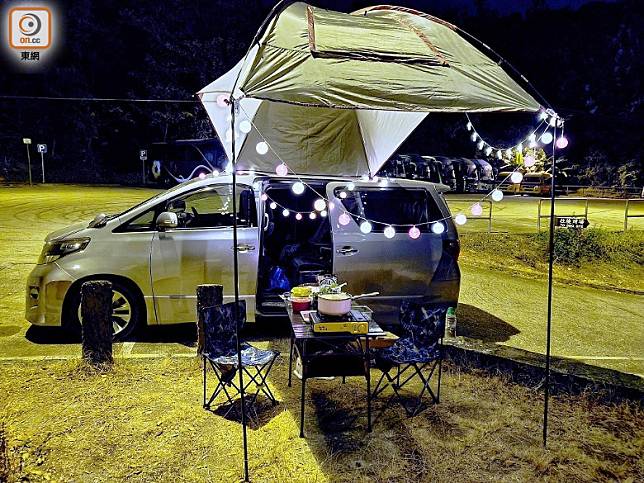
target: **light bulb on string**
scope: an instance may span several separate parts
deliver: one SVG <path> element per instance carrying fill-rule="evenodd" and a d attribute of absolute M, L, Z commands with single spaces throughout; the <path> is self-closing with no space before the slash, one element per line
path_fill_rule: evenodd
<path fill-rule="evenodd" d="M 482 150 L 485 144 L 483 140 L 480 140 L 477 144 L 477 148 L 478 150 Z"/>
<path fill-rule="evenodd" d="M 557 139 L 556 144 L 557 148 L 561 149 L 565 149 L 568 145 L 568 139 L 564 136 L 562 136 Z"/>
<path fill-rule="evenodd" d="M 503 155 L 503 154 L 501 150 L 498 150 L 497 153 L 497 157 L 498 159 L 502 159 Z"/>
<path fill-rule="evenodd" d="M 547 111 L 541 110 L 538 117 L 539 121 L 545 121 L 548 117 Z"/>
<path fill-rule="evenodd" d="M 282 212 L 282 214 L 284 217 L 288 217 L 290 213 L 288 209 L 284 209 Z"/>
<path fill-rule="evenodd" d="M 523 175 L 521 172 L 517 171 L 516 171 L 512 173 L 510 178 L 512 183 L 515 184 L 519 184 L 521 183 L 523 179 Z"/>
<path fill-rule="evenodd" d="M 431 231 L 435 234 L 441 234 L 445 231 L 445 227 L 443 223 L 439 222 L 435 222 L 431 224 Z"/>
<path fill-rule="evenodd" d="M 277 204 L 275 202 L 271 202 L 270 205 L 269 205 L 271 209 L 275 210 L 277 208 Z"/>
<path fill-rule="evenodd" d="M 411 239 L 415 239 L 414 240 L 419 238 L 421 233 L 418 227 L 414 226 L 413 225 L 410 229 L 409 228 L 408 235 Z"/>
<path fill-rule="evenodd" d="M 510 148 L 506 150 L 506 153 L 505 153 L 508 158 L 511 158 L 512 156 L 512 152 L 513 152 L 511 148 Z"/>
<path fill-rule="evenodd" d="M 219 174 L 220 174 L 218 170 L 213 170 L 212 172 L 212 176 L 215 177 L 219 176 Z"/>
<path fill-rule="evenodd" d="M 266 201 L 268 198 L 267 194 L 263 193 L 260 197 L 262 201 Z"/>
<path fill-rule="evenodd" d="M 494 189 L 491 193 L 491 197 L 493 201 L 498 202 L 502 200 L 504 195 L 502 191 L 498 189 Z"/>
<path fill-rule="evenodd" d="M 321 211 L 325 209 L 326 207 L 326 203 L 322 198 L 318 199 L 314 202 L 314 209 L 318 211 Z"/>
<path fill-rule="evenodd" d="M 320 216 L 324 218 L 328 216 L 328 214 L 327 210 L 323 210 L 320 212 Z"/>
<path fill-rule="evenodd" d="M 479 203 L 475 203 L 471 208 L 471 212 L 473 216 L 481 216 L 483 212 L 483 209 L 481 204 Z"/>
<path fill-rule="evenodd" d="M 551 132 L 547 131 L 545 131 L 542 135 L 540 139 L 543 144 L 547 145 L 553 142 L 553 136 Z"/>
<path fill-rule="evenodd" d="M 373 227 L 372 228 L 372 224 L 368 221 L 364 220 L 360 225 L 360 230 L 363 234 L 367 234 L 371 232 Z"/>
<path fill-rule="evenodd" d="M 485 153 L 488 157 L 492 152 L 492 147 L 490 147 L 489 146 L 485 149 Z"/>
<path fill-rule="evenodd" d="M 374 176 L 371 178 L 371 182 L 372 181 L 376 183 L 378 183 L 378 182 L 380 178 L 378 176 Z"/>
<path fill-rule="evenodd" d="M 355 183 L 351 182 L 347 184 L 346 189 L 350 191 L 353 191 L 355 188 Z"/>
<path fill-rule="evenodd" d="M 293 184 L 291 190 L 292 188 L 293 193 L 297 195 L 301 195 L 305 190 L 305 187 L 303 183 L 299 181 Z"/>
<path fill-rule="evenodd" d="M 468 121 L 468 123 L 466 125 L 466 129 L 469 131 L 471 131 L 473 127 L 472 123 Z"/>
<path fill-rule="evenodd" d="M 311 212 L 310 214 L 309 212 L 309 217 L 311 220 L 315 220 L 317 216 L 315 212 Z"/>
<path fill-rule="evenodd" d="M 465 214 L 461 213 L 458 213 L 454 218 L 454 222 L 458 225 L 463 225 L 467 222 L 467 218 Z"/>
<path fill-rule="evenodd" d="M 252 127 L 251 123 L 247 120 L 244 120 L 240 122 L 239 127 L 240 131 L 244 133 L 248 133 L 251 131 Z"/>
<path fill-rule="evenodd" d="M 531 167 L 535 165 L 536 161 L 535 157 L 531 155 L 529 155 L 524 158 L 524 165 L 527 167 Z"/>
<path fill-rule="evenodd" d="M 390 239 L 394 237 L 396 233 L 395 228 L 392 226 L 387 226 L 384 230 L 384 232 L 383 232 L 386 238 Z"/>
<path fill-rule="evenodd" d="M 552 127 L 556 126 L 557 122 L 557 118 L 556 115 L 552 115 L 549 121 L 549 125 Z"/>
<path fill-rule="evenodd" d="M 296 220 L 302 220 L 302 218 L 303 218 L 301 213 L 297 213 L 295 216 Z"/>
<path fill-rule="evenodd" d="M 473 133 L 470 137 L 470 138 L 473 142 L 477 142 L 476 141 L 478 137 L 476 133 Z"/>
<path fill-rule="evenodd" d="M 345 199 L 347 197 L 347 193 L 343 191 L 342 190 L 339 194 L 339 196 L 341 199 Z"/>
<path fill-rule="evenodd" d="M 269 148 L 267 143 L 263 141 L 256 143 L 256 152 L 261 155 L 264 155 L 268 153 Z"/>
<path fill-rule="evenodd" d="M 288 168 L 286 164 L 284 163 L 282 163 L 277 166 L 275 171 L 278 176 L 286 176 L 288 173 Z"/>
<path fill-rule="evenodd" d="M 198 176 L 199 178 L 200 179 L 205 179 L 206 175 L 206 174 L 202 172 L 201 173 L 200 172 Z"/>
<path fill-rule="evenodd" d="M 229 96 L 225 94 L 221 94 L 217 96 L 216 101 L 218 107 L 224 108 L 228 106 L 228 100 Z"/>
<path fill-rule="evenodd" d="M 349 214 L 345 212 L 346 213 L 343 213 L 339 216 L 338 221 L 340 225 L 345 226 L 349 224 L 351 220 L 351 218 Z"/>

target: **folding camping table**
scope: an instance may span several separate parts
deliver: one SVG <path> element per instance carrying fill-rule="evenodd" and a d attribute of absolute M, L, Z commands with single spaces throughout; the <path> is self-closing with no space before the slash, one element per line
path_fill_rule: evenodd
<path fill-rule="evenodd" d="M 292 386 L 293 356 L 295 351 L 299 357 L 302 367 L 300 419 L 300 437 L 304 437 L 304 409 L 306 380 L 310 378 L 323 377 L 343 377 L 362 376 L 366 379 L 367 411 L 367 430 L 371 433 L 371 392 L 369 348 L 370 340 L 385 335 L 385 331 L 372 319 L 369 323 L 368 334 L 330 333 L 315 333 L 311 324 L 305 321 L 300 313 L 293 312 L 291 306 L 287 303 L 287 309 L 291 325 L 291 333 L 289 357 L 289 370 L 288 387 Z"/>

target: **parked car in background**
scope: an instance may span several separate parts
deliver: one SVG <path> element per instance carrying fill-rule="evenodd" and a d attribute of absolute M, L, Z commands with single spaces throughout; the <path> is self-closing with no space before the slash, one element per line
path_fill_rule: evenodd
<path fill-rule="evenodd" d="M 290 287 L 309 280 L 317 274 L 335 273 L 353 294 L 378 291 L 380 295 L 365 300 L 384 321 L 396 321 L 401 300 L 412 299 L 453 307 L 457 304 L 460 283 L 458 235 L 442 193 L 444 185 L 409 180 L 389 180 L 386 186 L 356 179 L 311 177 L 306 180 L 309 187 L 300 195 L 293 193 L 294 178 L 257 174 L 238 175 L 237 213 L 233 213 L 231 176 L 208 177 L 183 183 L 119 214 L 98 216 L 90 224 L 82 223 L 51 233 L 47 238 L 37 265 L 28 278 L 26 290 L 26 319 L 34 325 L 77 327 L 80 322 L 80 289 L 83 282 L 94 279 L 107 279 L 113 282 L 113 325 L 115 337 L 124 338 L 138 326 L 194 322 L 196 317 L 196 287 L 201 283 L 223 284 L 225 300 L 230 300 L 233 292 L 232 234 L 233 218 L 238 222 L 239 287 L 242 298 L 247 301 L 248 317 L 284 315 L 285 307 L 279 295 Z M 411 239 L 406 230 L 399 230 L 390 240 L 382 233 L 389 224 L 418 225 L 420 237 Z M 330 202 L 323 214 L 313 208 L 322 192 Z M 367 233 L 359 227 L 365 217 L 377 221 Z M 443 233 L 435 233 L 429 228 L 432 221 L 440 223 Z M 295 213 L 304 213 L 300 220 L 296 220 Z"/>

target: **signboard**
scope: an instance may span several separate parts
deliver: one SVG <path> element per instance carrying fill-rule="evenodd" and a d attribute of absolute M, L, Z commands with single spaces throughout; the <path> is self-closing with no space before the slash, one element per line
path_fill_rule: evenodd
<path fill-rule="evenodd" d="M 556 217 L 556 221 L 555 223 L 557 227 L 564 228 L 582 229 L 589 226 L 588 220 L 584 217 L 565 216 L 567 217 Z"/>
<path fill-rule="evenodd" d="M 30 145 L 32 141 L 31 140 L 30 138 L 23 138 L 23 140 L 22 140 L 24 144 L 29 145 Z"/>
<path fill-rule="evenodd" d="M 147 150 L 140 150 L 140 160 L 144 161 L 147 160 Z"/>
<path fill-rule="evenodd" d="M 37 144 L 37 152 L 42 153 L 47 153 L 47 145 L 45 144 Z"/>

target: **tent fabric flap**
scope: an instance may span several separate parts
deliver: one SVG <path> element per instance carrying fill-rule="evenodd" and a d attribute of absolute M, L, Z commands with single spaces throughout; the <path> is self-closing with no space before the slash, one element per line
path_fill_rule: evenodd
<path fill-rule="evenodd" d="M 288 6 L 271 21 L 260 39 L 255 55 L 247 61 L 252 65 L 240 81 L 240 88 L 246 96 L 260 99 L 311 106 L 339 108 L 439 112 L 538 111 L 540 104 L 506 74 L 500 66 L 479 51 L 447 24 L 427 15 L 395 7 L 375 7 L 350 14 L 329 11 L 298 2 Z"/>

